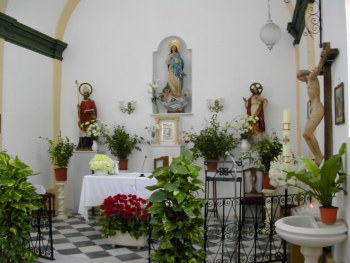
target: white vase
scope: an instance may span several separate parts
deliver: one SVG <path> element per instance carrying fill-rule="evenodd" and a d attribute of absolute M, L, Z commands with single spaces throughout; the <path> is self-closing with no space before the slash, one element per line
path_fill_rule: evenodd
<path fill-rule="evenodd" d="M 250 150 L 251 146 L 248 140 L 246 139 L 241 139 L 241 144 L 240 146 L 241 152 L 246 152 Z"/>
<path fill-rule="evenodd" d="M 117 234 L 113 236 L 108 237 L 108 242 L 112 245 L 127 246 L 142 247 L 146 246 L 147 241 L 145 236 L 142 236 L 137 239 L 133 237 L 128 233 L 125 233 L 117 232 Z"/>
<path fill-rule="evenodd" d="M 97 152 L 98 148 L 98 144 L 97 140 L 93 140 L 92 146 L 91 147 L 92 151 L 93 151 Z"/>
<path fill-rule="evenodd" d="M 103 176 L 107 175 L 107 172 L 104 170 L 100 169 L 96 169 L 94 172 L 95 175 L 99 176 Z"/>
<path fill-rule="evenodd" d="M 115 161 L 114 170 L 114 174 L 119 174 L 119 161 Z"/>

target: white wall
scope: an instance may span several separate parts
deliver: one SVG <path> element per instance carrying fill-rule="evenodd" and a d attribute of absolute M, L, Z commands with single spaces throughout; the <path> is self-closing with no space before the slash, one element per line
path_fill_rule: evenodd
<path fill-rule="evenodd" d="M 149 138 L 145 127 L 154 123 L 148 85 L 152 80 L 152 55 L 162 40 L 168 36 L 175 35 L 183 39 L 192 51 L 192 115 L 182 116 L 182 129 L 188 131 L 193 125 L 198 131 L 211 114 L 206 107 L 206 100 L 225 97 L 225 109 L 218 118 L 223 121 L 231 121 L 234 117 L 245 113 L 242 97 L 250 96 L 249 85 L 254 82 L 260 82 L 264 87 L 263 95 L 270 100 L 265 113 L 268 133 L 273 127 L 281 134 L 282 111 L 288 106 L 295 109 L 295 72 L 294 51 L 291 38 L 285 29 L 287 23 L 291 18 L 283 2 L 272 2 L 272 14 L 274 21 L 281 26 L 283 33 L 282 39 L 270 53 L 259 39 L 259 30 L 267 22 L 267 7 L 265 1 L 220 1 L 220 6 L 213 0 L 180 1 L 176 3 L 176 12 L 171 11 L 174 2 L 166 0 L 140 1 L 136 0 L 105 1 L 96 7 L 96 1 L 88 0 L 80 3 L 73 14 L 64 36 L 64 41 L 70 44 L 64 54 L 63 77 L 63 92 L 62 123 L 65 134 L 78 139 L 76 104 L 78 99 L 75 81 L 92 83 L 94 90 L 92 97 L 97 103 L 100 119 L 110 124 L 117 123 L 125 123 L 128 129 Z M 137 100 L 137 111 L 131 115 L 122 114 L 118 108 L 118 100 Z M 140 170 L 140 164 L 136 161 L 145 153 L 134 152 L 130 157 L 131 171 Z M 145 169 L 150 172 L 153 166 L 152 160 L 148 160 Z"/>

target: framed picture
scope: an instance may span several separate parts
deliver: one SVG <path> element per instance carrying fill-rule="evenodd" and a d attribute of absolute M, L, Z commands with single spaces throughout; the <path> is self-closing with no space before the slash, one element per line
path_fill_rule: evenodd
<path fill-rule="evenodd" d="M 335 124 L 337 125 L 345 123 L 345 118 L 344 99 L 344 86 L 343 82 L 334 88 L 334 99 L 335 117 Z"/>
<path fill-rule="evenodd" d="M 311 100 L 308 100 L 307 105 L 307 119 L 309 119 L 311 114 Z"/>
<path fill-rule="evenodd" d="M 161 144 L 179 144 L 179 116 L 171 115 L 166 115 L 162 116 L 156 116 L 156 124 L 158 124 L 160 128 L 159 128 L 156 140 L 156 143 Z"/>

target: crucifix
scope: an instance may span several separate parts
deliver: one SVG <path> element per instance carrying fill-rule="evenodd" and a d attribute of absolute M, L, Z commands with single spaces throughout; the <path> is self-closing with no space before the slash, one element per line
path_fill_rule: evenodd
<path fill-rule="evenodd" d="M 331 65 L 339 53 L 339 49 L 330 49 L 330 43 L 326 42 L 322 44 L 323 50 L 321 54 L 321 58 L 317 67 L 313 71 L 305 70 L 300 70 L 297 75 L 297 78 L 302 81 L 307 83 L 308 94 L 311 102 L 311 113 L 304 129 L 303 136 L 314 156 L 314 162 L 318 165 L 322 162 L 324 158 L 327 159 L 333 154 L 332 131 L 332 86 Z M 324 155 L 322 154 L 317 140 L 314 134 L 316 129 L 324 116 L 325 133 L 324 144 L 325 151 Z M 320 100 L 320 89 L 317 77 L 319 75 L 323 75 L 324 89 L 324 106 Z"/>

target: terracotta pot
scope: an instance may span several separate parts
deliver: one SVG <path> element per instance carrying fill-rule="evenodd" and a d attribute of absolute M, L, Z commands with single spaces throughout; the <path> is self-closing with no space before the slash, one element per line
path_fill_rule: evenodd
<path fill-rule="evenodd" d="M 67 181 L 67 168 L 56 168 L 54 169 L 55 173 L 56 181 Z"/>
<path fill-rule="evenodd" d="M 326 224 L 334 224 L 336 222 L 337 218 L 338 207 L 320 207 L 321 221 Z"/>
<path fill-rule="evenodd" d="M 270 183 L 269 174 L 267 173 L 263 173 L 263 189 L 269 189 L 273 190 L 277 188 L 273 186 Z"/>
<path fill-rule="evenodd" d="M 210 159 L 206 159 L 207 169 L 208 170 L 215 170 L 216 172 L 218 165 L 218 161 L 217 163 L 218 159 L 216 158 L 208 158 Z"/>
<path fill-rule="evenodd" d="M 128 170 L 128 159 L 120 159 L 119 162 L 119 170 Z"/>

